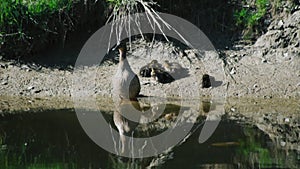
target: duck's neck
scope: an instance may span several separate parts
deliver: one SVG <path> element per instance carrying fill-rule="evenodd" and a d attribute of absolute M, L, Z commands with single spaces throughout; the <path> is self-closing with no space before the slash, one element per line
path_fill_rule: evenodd
<path fill-rule="evenodd" d="M 126 59 L 126 52 L 120 49 L 119 50 L 119 62 L 125 61 Z"/>
<path fill-rule="evenodd" d="M 119 65 L 121 68 L 122 69 L 131 69 L 129 65 L 128 61 L 126 57 L 126 53 L 124 51 L 120 50 L 119 51 L 120 55 L 119 56 Z"/>

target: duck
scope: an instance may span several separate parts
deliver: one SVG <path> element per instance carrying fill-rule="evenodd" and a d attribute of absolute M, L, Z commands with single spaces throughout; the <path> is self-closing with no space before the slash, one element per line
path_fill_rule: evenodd
<path fill-rule="evenodd" d="M 138 77 L 133 71 L 131 68 L 126 56 L 126 44 L 121 43 L 119 47 L 118 46 L 119 54 L 119 61 L 117 70 L 115 74 L 112 79 L 112 81 L 113 93 L 114 97 L 118 97 L 122 99 L 124 99 L 135 100 L 138 96 L 140 92 L 141 88 L 140 81 Z"/>
<path fill-rule="evenodd" d="M 165 84 L 168 83 L 170 83 L 176 80 L 167 72 L 160 69 L 151 68 L 151 77 L 155 79 L 157 82 Z"/>
<path fill-rule="evenodd" d="M 170 62 L 167 60 L 166 59 L 163 63 L 163 67 L 167 72 L 171 74 L 175 74 L 181 70 L 183 69 L 181 65 L 178 63 L 174 62 Z"/>
<path fill-rule="evenodd" d="M 152 68 L 157 69 L 163 69 L 162 65 L 160 63 L 159 64 L 157 60 L 152 60 L 151 62 L 146 65 L 142 67 L 141 67 L 140 71 L 140 75 L 143 77 L 151 77 L 151 73 L 152 69 L 151 71 Z"/>

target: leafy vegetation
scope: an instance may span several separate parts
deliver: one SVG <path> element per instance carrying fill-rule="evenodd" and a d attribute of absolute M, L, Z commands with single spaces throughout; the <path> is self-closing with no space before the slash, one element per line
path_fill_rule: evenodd
<path fill-rule="evenodd" d="M 167 0 L 1 0 L 0 7 L 0 55 L 14 56 L 23 56 L 30 52 L 34 52 L 45 48 L 47 41 L 64 39 L 67 31 L 72 30 L 77 27 L 76 22 L 87 22 L 92 23 L 95 17 L 81 17 L 76 13 L 75 6 L 77 5 L 83 11 L 90 7 L 81 5 L 102 3 L 102 7 L 106 6 L 105 12 L 98 10 L 96 15 L 103 20 L 113 21 L 117 24 L 116 20 L 127 14 L 145 12 L 150 16 L 153 23 L 157 23 L 155 16 L 150 13 L 158 9 L 163 12 L 176 14 L 181 17 L 186 17 L 192 20 L 194 24 L 202 25 L 206 28 L 208 32 L 216 30 L 230 30 L 236 34 L 236 28 L 242 33 L 245 39 L 250 39 L 255 38 L 262 33 L 266 25 L 264 22 L 269 14 L 274 15 L 282 6 L 282 0 L 249 0 L 235 1 L 231 0 L 216 7 L 217 2 L 211 2 L 207 0 L 203 1 L 195 6 L 195 0 L 183 1 Z M 107 9 L 113 9 L 111 17 L 107 18 L 108 13 L 105 13 Z M 115 25 L 115 28 L 123 29 L 125 25 Z M 204 23 L 214 23 L 210 26 Z M 189 11 L 191 5 L 194 9 Z M 223 11 L 218 10 L 222 7 Z M 203 11 L 204 7 L 208 10 Z M 189 4 L 184 7 L 183 4 Z M 232 15 L 232 10 L 235 13 Z M 162 25 L 157 25 L 158 28 Z M 78 5 L 79 2 L 83 4 Z"/>
<path fill-rule="evenodd" d="M 73 2 L 72 0 L 28 0 L 30 1 L 22 0 L 2 0 L 0 6 L 0 24 L 1 28 L 6 28 L 10 26 L 15 26 L 13 25 L 21 26 L 22 22 L 20 22 L 24 19 L 32 19 L 32 20 L 37 16 L 43 14 L 49 14 L 62 10 L 66 10 L 70 9 Z"/>
<path fill-rule="evenodd" d="M 245 37 L 247 38 L 248 37 L 256 31 L 255 28 L 255 27 L 259 25 L 262 18 L 266 15 L 269 2 L 268 0 L 255 0 L 255 4 L 253 7 L 245 5 L 240 9 L 235 11 L 234 14 L 235 19 L 236 21 L 236 25 L 242 28 L 243 29 L 245 29 L 244 36 Z"/>
<path fill-rule="evenodd" d="M 8 51 L 14 51 L 18 53 L 18 46 L 27 46 L 27 50 L 31 49 L 34 42 L 38 41 L 42 37 L 46 37 L 50 34 L 58 34 L 57 29 L 60 26 L 70 25 L 64 23 L 69 19 L 66 16 L 72 7 L 73 4 L 79 0 L 12 0 L 1 0 L 0 7 L 0 49 Z M 57 14 L 57 18 L 61 18 L 60 23 L 52 23 L 54 14 Z M 22 51 L 27 52 L 26 49 L 22 48 L 19 53 Z"/>

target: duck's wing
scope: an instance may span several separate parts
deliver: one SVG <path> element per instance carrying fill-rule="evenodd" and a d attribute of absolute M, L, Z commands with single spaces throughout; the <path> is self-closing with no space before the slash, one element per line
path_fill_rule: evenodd
<path fill-rule="evenodd" d="M 133 78 L 130 83 L 129 90 L 129 97 L 132 98 L 136 98 L 138 95 L 141 89 L 140 82 L 138 76 L 135 74 Z"/>

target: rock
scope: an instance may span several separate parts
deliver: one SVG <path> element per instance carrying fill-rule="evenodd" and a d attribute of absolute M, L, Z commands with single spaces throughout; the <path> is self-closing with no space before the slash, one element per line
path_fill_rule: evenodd
<path fill-rule="evenodd" d="M 285 118 L 284 121 L 285 123 L 289 123 L 290 122 L 289 118 Z"/>
<path fill-rule="evenodd" d="M 230 73 L 231 75 L 236 74 L 236 69 L 234 68 L 233 67 L 230 71 Z"/>
<path fill-rule="evenodd" d="M 283 147 L 286 146 L 286 142 L 282 141 L 280 141 L 280 145 Z"/>
<path fill-rule="evenodd" d="M 34 90 L 34 93 L 39 93 L 43 90 L 38 89 L 40 90 Z"/>
<path fill-rule="evenodd" d="M 176 114 L 174 113 L 169 113 L 165 115 L 165 119 L 168 120 L 173 120 L 171 119 L 175 118 Z"/>
<path fill-rule="evenodd" d="M 29 68 L 34 70 L 38 71 L 42 69 L 42 66 L 38 65 L 34 63 L 33 62 L 30 66 L 29 64 Z"/>
<path fill-rule="evenodd" d="M 277 25 L 278 27 L 278 29 L 283 29 L 284 22 L 282 21 L 284 20 L 280 20 Z"/>
<path fill-rule="evenodd" d="M 6 69 L 7 67 L 7 65 L 3 64 L 0 63 L 0 68 Z"/>
<path fill-rule="evenodd" d="M 1 81 L 1 85 L 8 85 L 8 82 L 7 81 L 3 81 L 2 83 Z"/>
<path fill-rule="evenodd" d="M 26 65 L 24 63 L 21 67 L 21 69 L 28 70 L 26 69 L 31 69 Z"/>
<path fill-rule="evenodd" d="M 30 86 L 26 89 L 29 90 L 35 89 L 34 88 L 34 86 Z"/>

